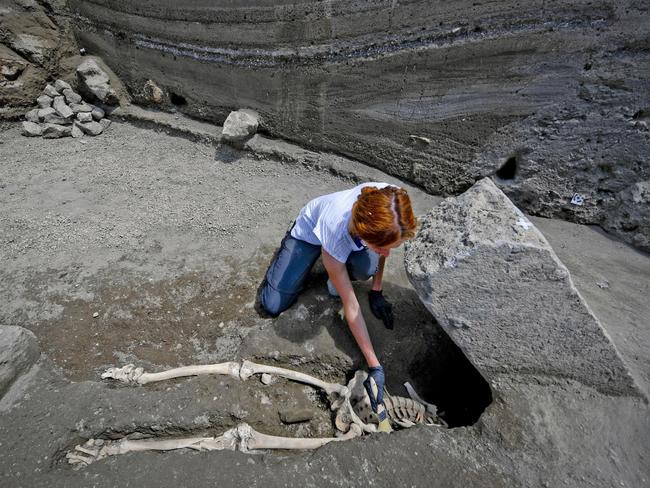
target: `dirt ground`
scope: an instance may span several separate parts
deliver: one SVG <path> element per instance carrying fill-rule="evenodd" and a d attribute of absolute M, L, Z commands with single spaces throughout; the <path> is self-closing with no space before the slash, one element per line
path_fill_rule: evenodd
<path fill-rule="evenodd" d="M 152 371 L 181 365 L 249 358 L 295 368 L 343 383 L 363 362 L 345 324 L 338 317 L 339 302 L 327 296 L 323 266 L 317 263 L 301 301 L 276 320 L 259 315 L 255 305 L 256 291 L 274 251 L 286 229 L 303 204 L 315 196 L 353 186 L 355 182 L 329 172 L 215 147 L 115 121 L 107 133 L 95 138 L 49 140 L 20 137 L 18 124 L 3 125 L 0 134 L 0 324 L 25 326 L 37 335 L 44 357 L 36 373 L 34 392 L 20 402 L 22 411 L 1 427 L 5 446 L 14 449 L 3 467 L 10 486 L 39 486 L 53 473 L 61 485 L 82 486 L 56 457 L 82 437 L 149 433 L 216 432 L 243 420 L 268 433 L 288 435 L 332 435 L 331 421 L 323 398 L 309 388 L 283 383 L 262 392 L 224 380 L 218 384 L 237 399 L 214 392 L 214 382 L 198 379 L 135 391 L 107 386 L 96 381 L 105 367 L 133 362 Z M 409 380 L 423 396 L 440 407 L 452 427 L 474 424 L 493 399 L 488 385 L 434 321 L 407 282 L 400 250 L 388 262 L 385 292 L 395 305 L 396 329 L 388 332 L 369 312 L 364 298 L 368 283 L 356 284 L 374 344 L 387 370 L 389 391 L 403 395 L 402 383 Z M 542 219 L 534 219 L 576 279 L 576 284 L 598 315 L 646 393 L 650 383 L 648 282 L 650 258 L 590 228 Z M 287 426 L 278 420 L 278 408 L 312 408 L 315 417 L 306 424 Z M 409 186 L 416 212 L 423 213 L 439 200 Z M 506 474 L 483 475 L 484 486 L 505 486 Z M 39 419 L 28 434 L 18 435 L 14 424 Z M 127 455 L 126 465 L 143 474 L 142 458 Z M 242 487 L 245 477 L 228 479 L 224 474 L 221 481 Z M 32 451 L 50 458 L 42 465 L 29 457 Z M 368 446 L 370 458 L 384 448 L 375 443 Z M 130 486 L 125 478 L 113 472 L 116 485 Z M 251 463 L 226 453 L 220 460 Z M 69 399 L 66 387 L 87 398 Z M 414 486 L 428 486 L 421 477 L 410 479 Z M 180 454 L 177 465 L 182 467 L 189 457 Z"/>

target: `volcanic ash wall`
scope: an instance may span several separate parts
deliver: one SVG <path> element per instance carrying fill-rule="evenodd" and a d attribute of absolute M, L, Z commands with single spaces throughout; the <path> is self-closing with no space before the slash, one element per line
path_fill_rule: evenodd
<path fill-rule="evenodd" d="M 498 173 L 497 184 L 521 208 L 534 214 L 599 225 L 641 248 L 650 250 L 650 147 L 647 123 L 650 118 L 650 18 L 647 1 L 571 1 L 539 2 L 325 1 L 300 3 L 263 0 L 216 2 L 194 0 L 181 3 L 167 1 L 73 0 L 69 2 L 80 45 L 101 56 L 125 82 L 136 101 L 181 110 L 187 114 L 222 123 L 230 110 L 245 107 L 260 112 L 266 132 L 318 148 L 344 153 L 409 180 L 436 194 L 458 194 L 482 177 Z M 576 192 L 582 196 L 582 206 L 569 203 Z"/>

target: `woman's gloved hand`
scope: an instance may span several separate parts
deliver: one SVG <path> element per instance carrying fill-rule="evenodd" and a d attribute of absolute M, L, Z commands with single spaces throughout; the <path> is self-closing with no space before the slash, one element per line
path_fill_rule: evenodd
<path fill-rule="evenodd" d="M 392 330 L 394 325 L 394 319 L 392 309 L 392 304 L 385 299 L 381 291 L 371 290 L 369 293 L 369 302 L 372 313 L 377 318 L 383 321 L 385 327 Z"/>
<path fill-rule="evenodd" d="M 385 376 L 383 368 L 381 365 L 369 368 L 368 375 L 363 384 L 369 396 L 373 412 L 377 413 L 377 409 L 378 405 L 383 403 L 383 396 L 385 381 Z M 370 380 L 372 378 L 377 386 L 377 397 L 373 392 Z"/>

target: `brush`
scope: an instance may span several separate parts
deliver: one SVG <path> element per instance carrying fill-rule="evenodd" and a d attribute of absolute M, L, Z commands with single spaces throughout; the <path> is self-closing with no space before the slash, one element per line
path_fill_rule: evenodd
<path fill-rule="evenodd" d="M 388 433 L 392 432 L 392 428 L 389 420 L 387 414 L 384 404 L 377 402 L 377 413 L 379 420 L 378 431 L 381 432 Z M 379 398 L 378 397 L 378 388 L 373 378 L 369 377 L 370 382 L 370 386 L 375 399 Z"/>

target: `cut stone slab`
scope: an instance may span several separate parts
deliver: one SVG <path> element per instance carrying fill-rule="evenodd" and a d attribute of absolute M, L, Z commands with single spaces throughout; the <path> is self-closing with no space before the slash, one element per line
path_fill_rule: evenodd
<path fill-rule="evenodd" d="M 490 179 L 486 177 L 460 196 L 446 199 L 421 219 L 421 226 L 415 238 L 406 245 L 405 264 L 408 277 L 422 301 L 478 370 L 491 380 L 505 374 L 530 375 L 573 379 L 607 394 L 643 396 L 603 328 L 575 287 L 568 272 L 544 237 L 525 216 L 496 186 Z"/>
<path fill-rule="evenodd" d="M 66 101 L 69 104 L 78 104 L 83 102 L 82 97 L 71 89 L 66 89 L 62 91 Z"/>
<path fill-rule="evenodd" d="M 72 89 L 71 85 L 64 81 L 60 79 L 56 80 L 55 83 L 54 87 L 59 93 L 63 93 L 64 90 L 68 89 Z"/>
<path fill-rule="evenodd" d="M 61 125 L 57 124 L 46 124 L 43 130 L 43 138 L 58 138 L 71 136 L 72 131 L 72 127 L 68 125 L 68 126 Z"/>
<path fill-rule="evenodd" d="M 43 128 L 37 123 L 29 121 L 24 121 L 22 124 L 22 132 L 21 130 L 22 135 L 29 137 L 34 137 L 41 136 L 43 132 Z"/>
<path fill-rule="evenodd" d="M 49 84 L 48 83 L 43 91 L 43 94 L 53 98 L 60 95 L 60 94 L 56 89 L 55 87 Z"/>
<path fill-rule="evenodd" d="M 76 69 L 77 75 L 83 86 L 99 100 L 110 105 L 115 105 L 119 103 L 117 95 L 114 89 L 109 85 L 110 81 L 108 74 L 103 71 L 94 59 L 89 58 L 83 61 Z"/>
<path fill-rule="evenodd" d="M 54 98 L 53 107 L 60 116 L 64 118 L 71 118 L 74 114 L 71 108 L 65 103 L 65 99 L 62 95 Z"/>
<path fill-rule="evenodd" d="M 27 372 L 38 359 L 40 355 L 40 351 L 36 337 L 32 332 L 22 327 L 14 326 L 0 325 L 0 398 L 4 395 L 11 385 L 18 377 Z"/>
<path fill-rule="evenodd" d="M 259 123 L 259 117 L 257 113 L 251 110 L 242 109 L 240 110 L 231 112 L 224 123 L 221 137 L 223 141 L 238 144 L 236 143 L 241 143 L 251 136 L 257 131 Z"/>
<path fill-rule="evenodd" d="M 40 121 L 38 113 L 39 113 L 39 109 L 35 109 L 28 111 L 25 115 L 25 119 L 30 122 L 37 123 Z"/>
<path fill-rule="evenodd" d="M 83 133 L 89 135 L 94 136 L 98 135 L 102 133 L 104 129 L 100 122 L 94 122 L 80 123 L 75 121 L 75 125 L 81 129 Z"/>
<path fill-rule="evenodd" d="M 87 112 L 91 113 L 94 110 L 92 106 L 86 103 L 73 103 L 75 104 L 70 104 L 70 108 L 74 113 Z"/>
<path fill-rule="evenodd" d="M 42 95 L 37 98 L 37 104 L 38 104 L 40 108 L 46 108 L 51 106 L 53 98 L 46 95 Z"/>

